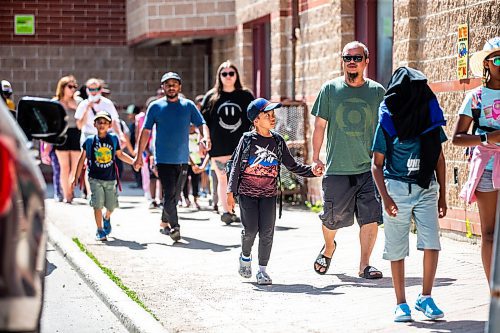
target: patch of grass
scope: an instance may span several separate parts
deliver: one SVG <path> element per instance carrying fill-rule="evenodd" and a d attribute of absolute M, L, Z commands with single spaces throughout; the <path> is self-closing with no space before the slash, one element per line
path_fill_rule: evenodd
<path fill-rule="evenodd" d="M 116 285 L 124 291 L 126 295 L 130 298 L 151 315 L 155 320 L 159 321 L 159 320 L 152 311 L 148 308 L 144 304 L 137 295 L 135 291 L 132 290 L 123 283 L 120 278 L 113 273 L 110 269 L 101 264 L 97 258 L 80 242 L 78 238 L 74 237 L 72 239 L 79 248 L 83 252 L 108 276 Z"/>

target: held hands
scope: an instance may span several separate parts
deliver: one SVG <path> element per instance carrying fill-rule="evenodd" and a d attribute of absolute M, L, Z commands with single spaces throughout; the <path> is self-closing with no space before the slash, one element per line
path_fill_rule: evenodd
<path fill-rule="evenodd" d="M 142 156 L 137 154 L 133 160 L 133 164 L 132 165 L 135 171 L 139 171 L 141 168 L 143 164 L 143 161 Z"/>
<path fill-rule="evenodd" d="M 207 152 L 211 150 L 211 142 L 210 138 L 203 138 L 199 141 L 200 149 L 200 153 L 201 155 L 205 155 L 206 153 Z"/>
<path fill-rule="evenodd" d="M 319 159 L 314 159 L 312 165 L 312 171 L 314 175 L 319 177 L 320 176 L 324 174 L 325 168 L 324 163 Z"/>
<path fill-rule="evenodd" d="M 198 174 L 200 174 L 205 170 L 201 168 L 197 165 L 193 165 L 191 166 L 193 173 Z"/>
<path fill-rule="evenodd" d="M 230 193 L 227 193 L 227 202 L 229 210 L 229 212 L 234 212 L 235 205 L 235 201 L 234 196 L 232 192 L 228 192 Z"/>
<path fill-rule="evenodd" d="M 491 132 L 487 133 L 487 140 L 489 144 L 496 144 L 500 143 L 500 130 L 498 130 Z"/>

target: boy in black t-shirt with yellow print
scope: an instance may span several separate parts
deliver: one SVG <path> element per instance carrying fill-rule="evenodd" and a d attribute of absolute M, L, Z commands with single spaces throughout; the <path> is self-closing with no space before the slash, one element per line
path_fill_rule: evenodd
<path fill-rule="evenodd" d="M 104 111 L 97 113 L 94 119 L 94 125 L 99 133 L 88 137 L 82 146 L 82 150 L 74 179 L 71 185 L 76 186 L 84 165 L 85 159 L 87 159 L 87 167 L 91 191 L 91 197 L 90 204 L 94 209 L 94 216 L 97 227 L 96 240 L 103 241 L 107 240 L 107 236 L 111 231 L 110 217 L 113 210 L 118 207 L 118 197 L 116 188 L 117 182 L 117 169 L 115 161 L 115 156 L 127 163 L 133 165 L 133 159 L 121 150 L 118 137 L 112 133 L 108 133 L 112 120 L 110 114 Z M 105 206 L 106 210 L 104 216 L 102 210 Z"/>

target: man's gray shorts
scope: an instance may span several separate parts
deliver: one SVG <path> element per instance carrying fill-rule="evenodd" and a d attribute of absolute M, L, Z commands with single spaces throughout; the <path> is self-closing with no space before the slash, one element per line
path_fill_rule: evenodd
<path fill-rule="evenodd" d="M 326 228 L 333 230 L 354 225 L 354 214 L 357 221 L 360 226 L 375 222 L 382 224 L 382 213 L 381 204 L 376 198 L 375 186 L 370 172 L 360 174 L 354 175 L 328 175 L 324 177 L 322 182 L 324 204 L 323 211 L 319 216 Z"/>

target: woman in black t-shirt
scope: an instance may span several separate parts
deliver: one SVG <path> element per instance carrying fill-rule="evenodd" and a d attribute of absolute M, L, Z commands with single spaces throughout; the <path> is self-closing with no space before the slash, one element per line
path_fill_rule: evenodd
<path fill-rule="evenodd" d="M 210 135 L 212 142 L 212 147 L 210 151 L 212 166 L 216 173 L 218 181 L 218 189 L 219 201 L 222 205 L 223 213 L 220 219 L 227 224 L 241 221 L 233 212 L 228 212 L 227 199 L 227 179 L 225 171 L 225 165 L 230 158 L 244 132 L 249 130 L 251 125 L 246 113 L 247 107 L 254 97 L 250 90 L 246 88 L 242 85 L 238 71 L 235 65 L 228 60 L 222 63 L 218 68 L 214 87 L 206 94 L 202 103 L 202 113 L 210 130 Z"/>

